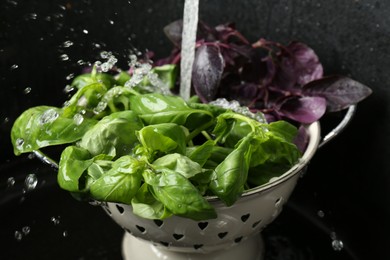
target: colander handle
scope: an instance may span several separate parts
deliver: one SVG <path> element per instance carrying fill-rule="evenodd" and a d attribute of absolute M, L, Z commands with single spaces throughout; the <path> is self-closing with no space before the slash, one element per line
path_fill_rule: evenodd
<path fill-rule="evenodd" d="M 337 126 L 327 134 L 325 136 L 320 142 L 318 148 L 320 148 L 341 133 L 350 122 L 354 115 L 356 111 L 356 105 L 350 105 L 348 109 L 343 118 Z"/>

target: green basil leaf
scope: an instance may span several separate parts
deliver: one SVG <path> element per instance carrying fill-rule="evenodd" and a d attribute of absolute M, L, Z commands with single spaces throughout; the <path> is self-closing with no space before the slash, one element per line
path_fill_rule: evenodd
<path fill-rule="evenodd" d="M 112 169 L 105 173 L 99 178 L 89 186 L 91 196 L 95 199 L 101 201 L 106 201 L 130 204 L 132 199 L 137 192 L 141 184 L 142 177 L 141 173 L 143 172 L 145 164 L 141 162 L 130 156 L 123 156 L 116 160 L 112 165 Z"/>
<path fill-rule="evenodd" d="M 291 167 L 290 165 L 285 163 L 281 164 L 278 162 L 269 162 L 271 161 L 264 163 L 257 166 L 249 169 L 248 178 L 247 183 L 252 187 L 263 185 L 271 180 L 271 178 L 278 177 L 290 169 Z"/>
<path fill-rule="evenodd" d="M 136 132 L 139 141 L 144 147 L 153 151 L 159 151 L 165 153 L 172 152 L 176 152 L 184 154 L 186 145 L 186 137 L 183 128 L 176 124 L 172 123 L 160 123 L 162 124 L 150 125 L 144 127 L 140 130 Z"/>
<path fill-rule="evenodd" d="M 282 137 L 279 133 L 271 131 L 267 131 L 262 136 L 256 136 L 255 141 L 256 144 L 253 152 L 251 161 L 250 166 L 253 167 L 263 164 L 267 162 L 274 163 L 279 163 L 282 167 L 282 165 L 286 165 L 290 167 L 297 162 L 297 160 L 301 157 L 301 153 L 295 144 L 294 144 Z"/>
<path fill-rule="evenodd" d="M 85 187 L 86 179 L 83 179 L 85 174 L 87 170 L 93 163 L 93 159 L 90 153 L 85 149 L 74 146 L 69 146 L 64 149 L 61 155 L 58 172 L 57 179 L 59 185 L 62 189 L 67 190 L 71 192 L 85 192 Z"/>
<path fill-rule="evenodd" d="M 183 99 L 177 96 L 167 96 L 157 93 L 147 94 L 131 97 L 131 110 L 138 114 L 146 124 L 157 124 L 171 122 L 179 125 L 183 125 L 191 130 L 207 123 L 213 119 L 213 114 L 205 110 L 195 109 L 190 108 Z"/>
<path fill-rule="evenodd" d="M 196 162 L 201 166 L 203 166 L 207 161 L 210 157 L 212 153 L 215 146 L 215 142 L 212 140 L 207 140 L 207 141 L 200 145 L 199 146 L 187 147 L 186 152 L 186 156 L 192 160 L 192 161 Z"/>
<path fill-rule="evenodd" d="M 64 116 L 68 117 L 72 117 L 76 114 L 81 114 L 86 117 L 90 117 L 91 118 L 95 116 L 95 111 L 98 106 L 99 102 L 101 101 L 101 97 L 106 93 L 108 88 L 103 84 L 99 82 L 95 83 L 89 84 L 80 89 L 73 95 L 64 108 Z"/>
<path fill-rule="evenodd" d="M 149 176 L 144 176 L 144 181 L 150 185 L 150 189 L 154 197 L 165 205 L 173 214 L 197 220 L 202 220 L 214 218 L 217 216 L 215 210 L 201 194 L 195 186 L 185 177 L 177 172 L 166 169 L 160 169 L 158 173 L 147 175 Z"/>
<path fill-rule="evenodd" d="M 18 155 L 40 149 L 41 148 L 49 146 L 72 143 L 82 138 L 86 131 L 96 124 L 96 120 L 85 118 L 79 121 L 72 118 L 68 118 L 63 115 L 63 110 L 59 108 L 47 106 L 37 106 L 29 109 L 23 112 L 15 121 L 11 131 L 11 139 L 14 146 L 14 153 Z"/>
<path fill-rule="evenodd" d="M 134 214 L 143 218 L 150 219 L 164 219 L 171 216 L 172 214 L 166 207 L 151 194 L 148 188 L 149 186 L 148 184 L 144 183 L 139 189 L 136 194 L 133 198 L 131 203 L 133 210 Z"/>
<path fill-rule="evenodd" d="M 215 170 L 217 178 L 210 183 L 210 188 L 215 195 L 217 196 L 229 206 L 233 204 L 241 194 L 243 191 L 246 183 L 252 151 L 252 147 L 251 143 L 253 139 L 254 134 L 252 133 L 241 140 L 235 149 L 218 165 Z"/>
<path fill-rule="evenodd" d="M 125 88 L 120 86 L 116 86 L 108 90 L 104 95 L 101 100 L 101 101 L 95 109 L 95 113 L 98 112 L 98 113 L 108 109 L 108 113 L 113 113 L 115 112 L 129 110 L 130 108 L 130 96 L 134 95 L 138 95 L 138 93 L 131 89 Z"/>
<path fill-rule="evenodd" d="M 121 72 L 114 76 L 115 82 L 117 86 L 124 86 L 127 81 L 130 80 L 131 76 L 127 71 L 121 71 Z"/>
<path fill-rule="evenodd" d="M 167 89 L 172 89 L 174 88 L 176 84 L 177 72 L 177 66 L 173 64 L 167 64 L 165 65 L 153 67 L 150 72 L 153 73 L 157 74 L 159 80 L 160 80 L 169 88 Z M 143 85 L 149 85 L 153 84 L 146 76 L 142 82 Z"/>
<path fill-rule="evenodd" d="M 102 83 L 107 89 L 112 87 L 115 83 L 115 79 L 111 75 L 104 73 L 96 73 L 94 74 L 90 73 L 86 73 L 78 76 L 74 78 L 71 84 L 72 87 L 76 87 L 77 89 L 81 89 L 85 87 L 86 86 L 96 83 Z"/>
<path fill-rule="evenodd" d="M 201 166 L 197 163 L 193 161 L 189 158 L 188 157 L 181 154 L 176 153 L 172 153 L 167 155 L 166 155 L 159 158 L 152 163 L 152 164 L 157 170 L 159 169 L 166 168 L 181 174 L 182 175 L 187 178 L 190 178 L 202 172 L 203 170 Z"/>
<path fill-rule="evenodd" d="M 113 155 L 119 157 L 130 153 L 131 149 L 138 143 L 135 132 L 143 127 L 142 123 L 134 112 L 130 111 L 123 111 L 121 112 L 113 113 L 103 118 L 84 135 L 79 143 L 80 147 L 87 149 L 93 156 L 100 154 L 104 154 Z"/>

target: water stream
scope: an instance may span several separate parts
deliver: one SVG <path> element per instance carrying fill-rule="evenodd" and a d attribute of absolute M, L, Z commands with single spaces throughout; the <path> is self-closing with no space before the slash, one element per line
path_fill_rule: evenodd
<path fill-rule="evenodd" d="M 180 69 L 181 73 L 180 78 L 180 96 L 187 101 L 190 97 L 191 87 L 191 79 L 192 69 L 194 58 L 195 52 L 196 36 L 198 20 L 199 0 L 185 0 L 184 8 L 183 21 L 182 41 L 181 46 L 181 60 Z"/>

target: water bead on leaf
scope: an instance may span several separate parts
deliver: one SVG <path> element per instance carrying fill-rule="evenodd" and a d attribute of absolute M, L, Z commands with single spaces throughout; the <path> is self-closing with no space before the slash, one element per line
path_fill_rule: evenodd
<path fill-rule="evenodd" d="M 49 109 L 44 112 L 40 118 L 40 122 L 43 126 L 43 124 L 47 124 L 52 122 L 56 120 L 59 116 L 59 114 L 53 109 Z"/>
<path fill-rule="evenodd" d="M 76 114 L 75 114 L 73 118 L 76 125 L 81 125 L 84 120 L 84 116 L 78 113 Z"/>
<path fill-rule="evenodd" d="M 17 140 L 16 138 L 15 146 L 18 150 L 22 150 L 23 148 L 24 142 L 25 142 L 23 138 L 18 138 Z"/>

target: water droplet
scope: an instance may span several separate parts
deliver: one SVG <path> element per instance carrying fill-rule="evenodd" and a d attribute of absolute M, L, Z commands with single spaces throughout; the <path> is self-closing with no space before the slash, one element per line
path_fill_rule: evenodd
<path fill-rule="evenodd" d="M 13 187 L 15 183 L 16 182 L 14 177 L 9 177 L 7 180 L 7 188 Z"/>
<path fill-rule="evenodd" d="M 38 16 L 36 13 L 29 13 L 31 14 L 27 14 L 25 17 L 26 20 L 36 20 Z"/>
<path fill-rule="evenodd" d="M 93 112 L 96 114 L 98 114 L 105 110 L 107 106 L 107 103 L 103 101 L 102 101 L 100 102 L 99 102 L 97 106 L 94 108 Z"/>
<path fill-rule="evenodd" d="M 63 235 L 62 233 L 63 237 L 67 237 L 68 235 L 68 231 L 63 231 Z"/>
<path fill-rule="evenodd" d="M 52 122 L 56 120 L 59 116 L 59 114 L 53 109 L 49 109 L 45 111 L 40 118 L 40 122 L 43 126 L 43 124 L 47 124 Z"/>
<path fill-rule="evenodd" d="M 66 54 L 62 54 L 61 56 L 60 54 L 60 59 L 63 61 L 65 61 L 69 60 L 69 56 Z"/>
<path fill-rule="evenodd" d="M 22 150 L 23 148 L 24 143 L 24 139 L 20 138 L 18 138 L 17 140 L 16 138 L 15 145 L 18 150 Z"/>
<path fill-rule="evenodd" d="M 14 64 L 9 68 L 12 70 L 14 70 L 18 68 L 20 66 L 16 64 Z"/>
<path fill-rule="evenodd" d="M 9 122 L 9 118 L 7 117 L 5 117 L 3 123 L 3 124 L 7 124 Z"/>
<path fill-rule="evenodd" d="M 50 221 L 55 225 L 59 225 L 60 223 L 60 216 L 54 217 L 55 216 L 51 217 Z"/>
<path fill-rule="evenodd" d="M 22 228 L 22 232 L 24 235 L 28 235 L 29 234 L 31 230 L 29 226 L 26 226 Z"/>
<path fill-rule="evenodd" d="M 70 80 L 73 79 L 75 75 L 73 74 L 75 73 L 72 73 L 66 76 L 66 80 Z"/>
<path fill-rule="evenodd" d="M 114 25 L 114 21 L 113 20 L 109 20 L 109 23 L 112 25 Z"/>
<path fill-rule="evenodd" d="M 8 0 L 7 3 L 12 4 L 10 5 L 17 6 L 18 4 L 18 2 L 12 0 Z"/>
<path fill-rule="evenodd" d="M 83 115 L 82 115 L 78 113 L 74 115 L 73 119 L 76 125 L 81 125 L 84 120 L 84 119 Z"/>
<path fill-rule="evenodd" d="M 78 59 L 77 64 L 81 66 L 85 65 L 85 61 L 81 60 L 79 60 Z"/>
<path fill-rule="evenodd" d="M 38 181 L 38 179 L 35 174 L 29 174 L 25 179 L 25 187 L 26 191 L 29 191 L 35 189 L 37 185 Z"/>
<path fill-rule="evenodd" d="M 98 49 L 102 48 L 100 47 L 102 46 L 98 43 L 93 43 L 93 46 Z"/>
<path fill-rule="evenodd" d="M 88 34 L 89 33 L 88 30 L 84 29 L 83 30 L 82 32 L 85 34 Z"/>
<path fill-rule="evenodd" d="M 25 93 L 23 94 L 29 94 L 31 91 L 32 90 L 31 87 L 26 87 L 23 92 Z"/>
<path fill-rule="evenodd" d="M 335 240 L 332 241 L 332 246 L 335 251 L 340 251 L 342 250 L 344 246 L 342 241 L 340 240 L 335 239 Z"/>
<path fill-rule="evenodd" d="M 323 218 L 325 215 L 324 211 L 320 210 L 317 212 L 317 215 L 321 218 Z"/>
<path fill-rule="evenodd" d="M 69 41 L 65 41 L 62 45 L 63 47 L 67 48 L 73 45 L 74 43 L 72 41 L 68 40 Z"/>
<path fill-rule="evenodd" d="M 66 93 L 69 93 L 73 91 L 74 89 L 74 87 L 70 85 L 66 85 L 63 91 Z"/>
<path fill-rule="evenodd" d="M 19 231 L 15 231 L 14 236 L 17 241 L 21 241 L 23 237 L 23 234 Z"/>

